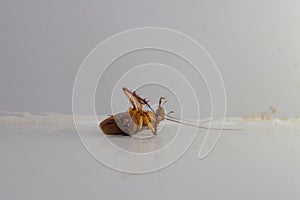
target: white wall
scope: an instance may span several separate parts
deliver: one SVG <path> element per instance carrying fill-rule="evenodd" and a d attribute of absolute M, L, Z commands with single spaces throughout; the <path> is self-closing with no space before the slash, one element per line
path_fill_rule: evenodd
<path fill-rule="evenodd" d="M 0 110 L 15 111 L 46 112 L 56 112 L 71 113 L 72 93 L 73 82 L 77 71 L 83 60 L 93 47 L 108 37 L 121 31 L 132 28 L 148 26 L 156 26 L 174 29 L 190 35 L 205 47 L 218 65 L 223 76 L 227 91 L 228 105 L 228 114 L 232 116 L 258 114 L 265 111 L 271 106 L 275 108 L 279 116 L 299 116 L 300 82 L 300 1 L 267 0 L 259 1 L 163 1 L 70 1 L 63 0 L 47 1 L 7 1 L 0 1 L 0 89 L 1 93 Z M 103 114 L 109 112 L 107 108 L 110 94 L 105 93 L 99 108 L 99 113 Z"/>

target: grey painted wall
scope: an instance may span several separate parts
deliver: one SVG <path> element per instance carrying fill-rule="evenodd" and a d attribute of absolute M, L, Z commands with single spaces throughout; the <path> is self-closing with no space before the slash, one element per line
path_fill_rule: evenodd
<path fill-rule="evenodd" d="M 53 112 L 72 113 L 72 88 L 76 73 L 85 56 L 100 42 L 112 35 L 124 30 L 138 27 L 151 26 L 156 26 L 174 29 L 190 35 L 205 47 L 218 65 L 223 76 L 227 91 L 228 105 L 228 114 L 232 116 L 258 114 L 265 111 L 271 106 L 275 108 L 279 116 L 300 116 L 300 80 L 300 1 L 293 0 L 233 1 L 128 1 L 69 1 L 65 0 L 43 1 L 17 1 L 1 0 L 0 5 L 0 89 L 1 93 L 0 110 L 13 111 L 46 112 Z M 97 97 L 99 105 L 97 111 L 103 114 L 109 112 L 107 105 L 111 94 L 106 91 Z"/>

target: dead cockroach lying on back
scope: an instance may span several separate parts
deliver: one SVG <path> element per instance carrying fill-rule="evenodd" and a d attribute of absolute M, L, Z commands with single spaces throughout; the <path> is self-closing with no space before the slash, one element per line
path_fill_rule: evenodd
<path fill-rule="evenodd" d="M 240 129 L 227 129 L 209 128 L 204 126 L 200 126 L 186 122 L 184 122 L 179 119 L 174 118 L 168 115 L 172 112 L 166 114 L 162 106 L 166 101 L 164 97 L 160 97 L 158 107 L 156 111 L 154 111 L 145 98 L 142 98 L 134 92 L 131 91 L 126 88 L 122 88 L 125 95 L 133 107 L 129 107 L 128 111 L 126 112 L 119 113 L 115 115 L 110 116 L 101 122 L 99 125 L 105 135 L 132 135 L 137 133 L 141 131 L 145 128 L 149 128 L 154 135 L 158 134 L 157 133 L 157 128 L 160 121 L 166 120 L 186 125 L 204 129 L 217 130 L 242 130 Z M 143 106 L 147 106 L 150 110 L 143 110 Z"/>

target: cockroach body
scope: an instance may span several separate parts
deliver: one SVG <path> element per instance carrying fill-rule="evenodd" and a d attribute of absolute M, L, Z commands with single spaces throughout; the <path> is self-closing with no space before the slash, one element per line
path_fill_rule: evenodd
<path fill-rule="evenodd" d="M 186 125 L 204 129 L 217 130 L 242 130 L 240 129 L 228 129 L 210 128 L 193 124 L 186 122 L 184 122 L 179 119 L 169 116 L 172 111 L 166 115 L 162 105 L 167 102 L 164 97 L 160 97 L 157 110 L 155 112 L 151 107 L 146 99 L 142 98 L 134 92 L 131 91 L 126 88 L 122 88 L 125 95 L 133 107 L 129 107 L 128 111 L 116 114 L 117 115 L 112 115 L 102 121 L 99 125 L 105 135 L 121 135 L 130 136 L 139 132 L 148 127 L 155 136 L 157 133 L 157 129 L 159 122 L 166 119 L 173 122 L 180 123 Z M 150 110 L 143 110 L 143 106 L 147 106 Z"/>

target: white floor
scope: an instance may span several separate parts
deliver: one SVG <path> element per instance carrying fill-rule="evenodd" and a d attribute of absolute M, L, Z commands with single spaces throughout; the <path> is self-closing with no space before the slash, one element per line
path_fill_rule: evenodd
<path fill-rule="evenodd" d="M 151 173 L 135 174 L 124 173 L 111 169 L 96 159 L 98 154 L 108 153 L 105 158 L 124 169 L 125 165 L 113 161 L 124 158 L 124 154 L 110 151 L 115 148 L 104 143 L 105 137 L 98 128 L 96 124 L 85 124 L 86 132 L 82 128 L 80 133 L 81 141 L 74 126 L 72 116 L 19 113 L 11 113 L 0 116 L 0 199 L 129 199 L 245 199 L 274 199 L 300 199 L 300 119 L 281 120 L 277 119 L 264 120 L 254 119 L 228 119 L 225 125 L 229 127 L 243 127 L 244 131 L 223 131 L 219 141 L 211 153 L 204 159 L 198 159 L 199 149 L 204 138 L 205 130 L 199 130 L 192 145 L 177 161 L 165 168 Z M 151 152 L 162 147 L 174 138 L 175 138 L 171 128 L 178 127 L 168 122 L 157 136 L 146 139 L 141 139 L 125 137 L 111 137 L 111 142 L 124 149 L 139 153 Z M 173 160 L 171 158 L 162 156 L 177 154 L 185 146 L 175 142 L 174 151 L 170 151 L 154 160 L 146 170 L 150 170 L 168 163 L 165 159 Z M 133 163 L 125 169 L 144 171 L 142 160 L 128 160 Z M 94 142 L 102 148 L 103 152 L 95 152 L 98 148 L 84 147 L 83 143 L 89 141 Z M 182 136 L 186 135 L 190 139 L 192 135 L 183 131 Z M 186 144 L 190 141 L 182 139 L 182 143 Z M 139 163 L 140 168 L 134 163 Z"/>

